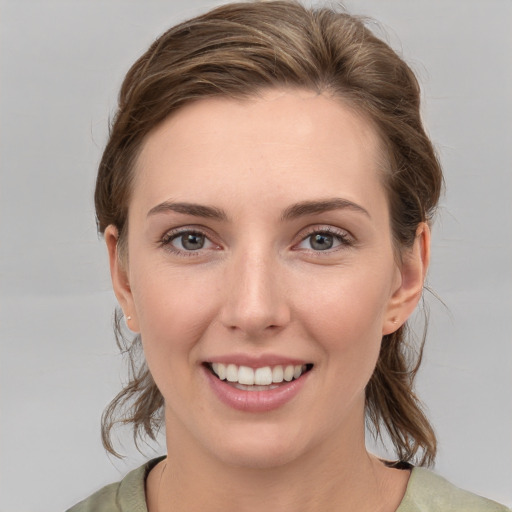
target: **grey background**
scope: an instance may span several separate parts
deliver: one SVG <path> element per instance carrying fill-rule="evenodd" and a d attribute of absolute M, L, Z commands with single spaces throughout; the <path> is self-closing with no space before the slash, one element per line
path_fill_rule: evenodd
<path fill-rule="evenodd" d="M 123 462 L 105 456 L 99 440 L 99 417 L 104 406 L 119 389 L 125 370 L 114 346 L 111 324 L 114 301 L 107 270 L 106 250 L 96 236 L 92 200 L 96 166 L 105 141 L 109 114 L 113 111 L 120 81 L 131 63 L 166 27 L 216 4 L 210 1 L 48 0 L 2 0 L 0 22 L 1 108 L 0 255 L 0 387 L 0 512 L 61 510 L 145 460 L 131 446 L 129 433 L 119 433 L 129 455 Z M 418 74 L 424 88 L 426 124 L 442 158 L 446 175 L 447 191 L 434 232 L 433 260 L 428 283 L 448 306 L 428 296 L 431 318 L 427 348 L 417 387 L 439 435 L 440 449 L 436 470 L 459 485 L 512 506 L 512 236 L 511 180 L 512 2 L 508 0 L 421 0 L 354 0 L 346 3 L 352 12 L 370 15 L 381 21 L 390 43 L 402 53 Z"/>

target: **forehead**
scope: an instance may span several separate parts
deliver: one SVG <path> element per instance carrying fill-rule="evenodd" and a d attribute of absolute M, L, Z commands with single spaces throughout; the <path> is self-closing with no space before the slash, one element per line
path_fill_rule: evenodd
<path fill-rule="evenodd" d="M 186 106 L 168 118 L 148 135 L 137 162 L 133 196 L 144 195 L 148 204 L 168 199 L 168 195 L 178 199 L 181 194 L 190 194 L 192 185 L 196 201 L 209 200 L 214 193 L 219 196 L 234 195 L 279 193 L 283 196 L 307 192 L 311 195 L 333 196 L 332 188 L 344 196 L 357 195 L 362 196 L 382 188 L 380 173 L 383 152 L 377 131 L 371 123 L 339 99 L 309 91 L 295 90 L 269 90 L 256 97 L 242 100 L 215 98 L 200 100 Z"/>

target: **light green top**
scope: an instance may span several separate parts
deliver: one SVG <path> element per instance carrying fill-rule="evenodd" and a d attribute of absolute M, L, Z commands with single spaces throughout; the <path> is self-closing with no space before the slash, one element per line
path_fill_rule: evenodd
<path fill-rule="evenodd" d="M 415 467 L 412 471 L 404 497 L 396 512 L 512 512 L 506 507 L 495 502 L 458 488 L 451 484 L 443 478 L 426 469 Z M 107 486 L 71 508 L 66 512 L 148 512 L 145 497 L 145 480 L 149 471 L 163 458 L 159 458 L 151 461 L 137 469 L 132 471 L 121 481 Z"/>

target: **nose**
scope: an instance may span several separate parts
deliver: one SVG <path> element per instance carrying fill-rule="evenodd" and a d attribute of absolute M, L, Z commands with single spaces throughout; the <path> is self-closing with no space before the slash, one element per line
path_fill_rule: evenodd
<path fill-rule="evenodd" d="M 226 270 L 225 294 L 221 314 L 221 321 L 224 326 L 232 331 L 236 331 L 251 339 L 258 339 L 281 330 L 290 322 L 289 298 L 286 293 L 283 281 L 283 270 L 278 262 L 278 258 L 269 251 L 249 249 L 233 255 Z"/>

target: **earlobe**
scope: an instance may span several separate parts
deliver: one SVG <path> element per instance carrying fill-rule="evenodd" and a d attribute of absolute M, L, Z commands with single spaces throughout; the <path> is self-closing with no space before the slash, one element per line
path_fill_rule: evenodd
<path fill-rule="evenodd" d="M 427 222 L 423 222 L 418 225 L 414 242 L 412 247 L 403 252 L 400 271 L 400 283 L 398 287 L 394 292 L 390 300 L 386 317 L 384 321 L 382 335 L 389 334 L 397 330 L 410 317 L 417 305 L 421 297 L 424 283 L 430 259 L 430 230 Z"/>
<path fill-rule="evenodd" d="M 134 305 L 133 297 L 129 281 L 126 258 L 119 254 L 118 233 L 117 228 L 113 225 L 109 225 L 105 230 L 104 235 L 109 257 L 110 270 L 113 288 L 117 299 L 124 313 L 126 323 L 130 330 L 134 332 L 139 332 L 138 321 Z"/>

